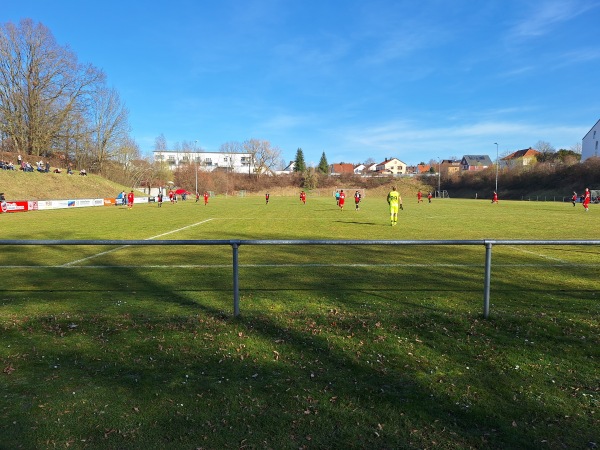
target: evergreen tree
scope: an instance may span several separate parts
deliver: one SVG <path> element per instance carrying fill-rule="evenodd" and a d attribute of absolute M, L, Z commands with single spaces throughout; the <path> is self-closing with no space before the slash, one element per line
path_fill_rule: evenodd
<path fill-rule="evenodd" d="M 306 171 L 306 166 L 304 158 L 302 149 L 298 147 L 295 159 L 295 163 L 294 172 L 298 172 L 303 173 Z"/>
<path fill-rule="evenodd" d="M 319 163 L 317 168 L 319 172 L 327 174 L 329 170 L 329 167 L 325 153 L 326 152 L 323 152 Z"/>

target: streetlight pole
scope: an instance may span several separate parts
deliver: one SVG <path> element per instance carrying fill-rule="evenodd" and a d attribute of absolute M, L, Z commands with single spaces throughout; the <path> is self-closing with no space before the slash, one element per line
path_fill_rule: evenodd
<path fill-rule="evenodd" d="M 496 194 L 498 191 L 498 168 L 499 170 L 498 161 L 499 156 L 498 149 L 498 143 L 493 143 L 495 144 L 497 148 L 496 167 L 496 172 L 495 189 Z"/>
<path fill-rule="evenodd" d="M 441 160 L 442 159 L 438 158 L 438 194 L 439 198 L 442 198 L 441 191 Z"/>
<path fill-rule="evenodd" d="M 198 192 L 198 168 L 197 164 L 198 160 L 197 144 L 197 140 L 195 140 L 194 143 L 194 149 L 195 153 L 194 157 L 195 165 L 195 193 L 197 196 Z"/>

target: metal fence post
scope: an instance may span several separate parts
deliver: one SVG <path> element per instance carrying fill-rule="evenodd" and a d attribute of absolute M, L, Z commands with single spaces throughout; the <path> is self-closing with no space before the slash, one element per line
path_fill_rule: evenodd
<path fill-rule="evenodd" d="M 485 264 L 484 290 L 483 318 L 487 319 L 489 315 L 490 292 L 491 272 L 492 242 L 486 241 L 485 244 L 486 249 Z"/>
<path fill-rule="evenodd" d="M 239 246 L 237 242 L 232 242 L 233 256 L 233 297 L 234 317 L 238 317 L 240 312 L 239 311 L 239 279 L 238 248 Z"/>

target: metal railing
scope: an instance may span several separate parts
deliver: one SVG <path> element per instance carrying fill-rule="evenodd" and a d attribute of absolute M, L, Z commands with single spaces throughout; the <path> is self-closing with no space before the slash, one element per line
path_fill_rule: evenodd
<path fill-rule="evenodd" d="M 327 245 L 392 246 L 485 246 L 485 262 L 483 308 L 483 318 L 488 319 L 490 311 L 490 294 L 492 259 L 492 247 L 496 245 L 525 246 L 550 245 L 555 246 L 575 246 L 600 245 L 600 240 L 500 240 L 485 239 L 481 240 L 0 240 L 0 246 L 14 245 L 19 246 L 79 246 L 83 245 L 102 246 L 183 246 L 231 246 L 233 253 L 232 267 L 233 271 L 233 312 L 235 317 L 240 315 L 239 301 L 239 247 L 257 245 L 304 245 L 319 246 Z"/>

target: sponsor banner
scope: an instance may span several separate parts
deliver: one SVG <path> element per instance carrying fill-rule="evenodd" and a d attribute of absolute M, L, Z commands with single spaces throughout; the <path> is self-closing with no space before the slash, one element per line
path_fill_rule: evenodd
<path fill-rule="evenodd" d="M 107 198 L 103 199 L 103 205 L 106 206 L 114 206 L 116 203 L 116 199 L 114 198 Z"/>
<path fill-rule="evenodd" d="M 24 212 L 28 211 L 29 203 L 30 202 L 24 201 L 18 201 L 14 202 L 8 201 L 6 202 L 2 202 L 6 204 L 5 205 L 3 204 L 0 208 L 1 211 L 10 213 L 11 212 Z"/>
<path fill-rule="evenodd" d="M 34 210 L 38 210 L 38 201 L 28 201 L 28 210 L 30 211 Z"/>

